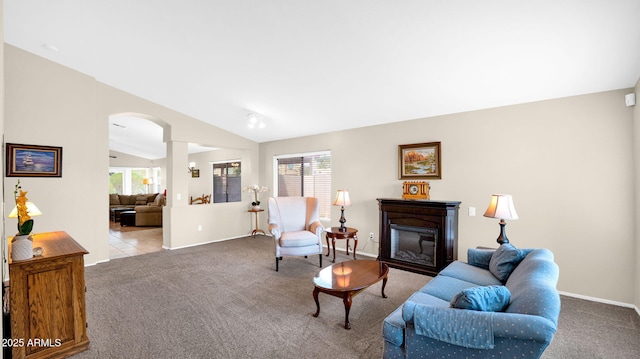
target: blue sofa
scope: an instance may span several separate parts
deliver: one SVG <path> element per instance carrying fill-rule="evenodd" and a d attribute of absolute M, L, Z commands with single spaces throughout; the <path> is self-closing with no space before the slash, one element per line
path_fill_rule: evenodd
<path fill-rule="evenodd" d="M 560 298 L 556 287 L 559 271 L 552 252 L 546 249 L 516 249 L 521 257 L 512 262 L 512 268 L 502 267 L 501 280 L 494 275 L 501 263 L 497 263 L 496 249 L 468 249 L 468 263 L 457 261 L 453 262 L 388 316 L 383 322 L 384 358 L 539 358 L 550 343 L 556 331 L 560 308 Z M 504 303 L 506 307 L 498 311 L 463 309 L 452 307 L 452 301 L 458 303 L 463 292 L 501 289 L 509 294 Z M 480 299 L 488 300 L 486 296 Z"/>

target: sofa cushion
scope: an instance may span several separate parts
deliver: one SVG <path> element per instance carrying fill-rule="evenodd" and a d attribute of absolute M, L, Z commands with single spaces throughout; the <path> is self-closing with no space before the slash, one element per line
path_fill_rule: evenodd
<path fill-rule="evenodd" d="M 511 273 L 526 256 L 525 252 L 515 247 L 509 243 L 503 243 L 493 254 L 489 263 L 489 271 L 504 284 L 506 282 Z"/>
<path fill-rule="evenodd" d="M 495 253 L 496 249 L 478 248 L 469 248 L 467 251 L 467 263 L 474 266 L 484 269 L 488 270 L 491 257 Z"/>
<path fill-rule="evenodd" d="M 428 282 L 424 287 L 419 290 L 419 292 L 431 295 L 444 301 L 448 304 L 455 296 L 463 290 L 468 288 L 477 287 L 477 283 L 468 282 L 463 280 L 442 275 L 438 275 Z"/>
<path fill-rule="evenodd" d="M 119 205 L 121 204 L 119 199 L 119 195 L 117 194 L 110 194 L 109 197 L 109 205 Z"/>
<path fill-rule="evenodd" d="M 150 205 L 155 206 L 163 206 L 164 204 L 164 196 L 159 194 L 158 194 L 154 199 L 152 203 L 148 204 Z"/>
<path fill-rule="evenodd" d="M 137 197 L 136 195 L 135 205 L 146 205 L 147 203 L 147 195 L 138 195 Z"/>
<path fill-rule="evenodd" d="M 481 286 L 469 288 L 462 291 L 452 299 L 451 304 L 453 308 L 474 310 L 479 311 L 502 311 L 509 305 L 510 297 L 510 293 L 507 287 L 495 285 L 493 286 Z"/>
<path fill-rule="evenodd" d="M 477 285 L 498 285 L 502 284 L 488 269 L 484 269 L 459 261 L 454 261 L 441 271 L 440 271 L 439 275 L 456 278 L 464 281 L 474 283 Z"/>
<path fill-rule="evenodd" d="M 136 200 L 136 196 L 134 195 L 123 195 L 121 194 L 117 196 L 119 196 L 119 200 L 121 205 L 135 205 Z"/>
<path fill-rule="evenodd" d="M 145 195 L 147 198 L 146 199 L 147 203 L 153 203 L 157 196 L 158 198 L 159 193 L 153 193 Z"/>

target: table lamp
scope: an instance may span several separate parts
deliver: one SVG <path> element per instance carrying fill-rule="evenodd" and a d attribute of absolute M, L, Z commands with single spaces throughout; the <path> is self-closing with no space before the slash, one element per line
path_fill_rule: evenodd
<path fill-rule="evenodd" d="M 341 224 L 339 228 L 339 231 L 346 232 L 346 228 L 343 224 L 347 221 L 346 220 L 344 216 L 344 206 L 350 206 L 351 204 L 349 195 L 348 191 L 344 190 L 338 190 L 335 199 L 333 203 L 334 206 L 341 206 L 341 216 L 339 221 Z"/>
<path fill-rule="evenodd" d="M 505 226 L 506 224 L 505 219 L 514 220 L 518 218 L 513 202 L 512 196 L 508 194 L 493 194 L 489 206 L 484 214 L 484 217 L 493 218 L 500 218 L 500 234 L 496 241 L 500 244 L 509 243 L 505 230 Z"/>
<path fill-rule="evenodd" d="M 35 216 L 42 215 L 42 213 L 33 202 L 26 202 L 27 210 L 28 215 L 31 217 Z M 18 216 L 17 208 L 15 205 L 14 207 L 8 216 L 8 218 L 17 218 Z"/>

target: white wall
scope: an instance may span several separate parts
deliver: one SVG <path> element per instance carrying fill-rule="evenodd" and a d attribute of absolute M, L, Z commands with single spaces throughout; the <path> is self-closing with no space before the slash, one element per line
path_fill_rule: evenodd
<path fill-rule="evenodd" d="M 560 267 L 559 291 L 625 303 L 634 303 L 635 268 L 633 150 L 633 126 L 632 109 L 625 107 L 624 96 L 629 89 L 415 120 L 260 144 L 260 163 L 270 164 L 274 155 L 331 149 L 333 190 L 340 188 L 349 190 L 353 205 L 345 210 L 348 225 L 359 229 L 361 249 L 372 231 L 378 240 L 378 208 L 376 198 L 401 198 L 403 181 L 398 179 L 398 145 L 437 141 L 442 143 L 442 180 L 430 180 L 432 200 L 461 200 L 458 259 L 465 260 L 467 248 L 478 246 L 497 246 L 495 240 L 499 233 L 498 221 L 482 217 L 492 193 L 511 193 L 521 219 L 507 223 L 507 234 L 513 244 L 519 247 L 544 247 L 552 250 Z M 271 166 L 267 165 L 260 172 L 261 183 L 273 186 Z M 333 207 L 331 225 L 337 225 L 340 209 Z M 377 254 L 377 244 L 367 243 L 364 251 Z M 469 207 L 475 207 L 477 214 L 474 218 L 467 215 Z"/>
<path fill-rule="evenodd" d="M 247 150 L 247 162 L 256 161 L 258 144 L 179 113 L 98 82 L 91 77 L 5 44 L 5 116 L 11 120 L 5 122 L 5 142 L 15 143 L 63 146 L 62 178 L 20 178 L 24 189 L 29 191 L 28 197 L 42 210 L 43 215 L 35 218 L 34 232 L 65 230 L 91 253 L 84 257 L 87 264 L 108 260 L 108 175 L 109 160 L 108 139 L 108 118 L 112 115 L 126 113 L 141 114 L 164 127 L 164 140 L 177 155 L 161 162 L 167 169 L 166 184 L 170 198 L 164 212 L 165 246 L 172 248 L 203 242 L 245 235 L 247 230 L 245 223 L 239 219 L 246 215 L 240 208 L 213 216 L 225 226 L 212 225 L 199 232 L 195 226 L 188 205 L 187 143 L 191 142 L 218 148 Z M 18 178 L 4 178 L 4 197 L 13 200 L 12 191 Z M 14 228 L 16 220 L 3 217 L 8 228 Z M 245 174 L 252 177 L 251 166 Z M 5 202 L 5 208 L 13 205 Z"/>

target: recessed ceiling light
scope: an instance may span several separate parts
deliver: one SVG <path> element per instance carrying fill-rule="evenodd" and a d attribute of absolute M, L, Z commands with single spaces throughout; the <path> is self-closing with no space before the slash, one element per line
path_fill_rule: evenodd
<path fill-rule="evenodd" d="M 58 52 L 59 50 L 56 46 L 49 44 L 43 44 L 43 47 L 48 50 L 55 52 Z"/>

